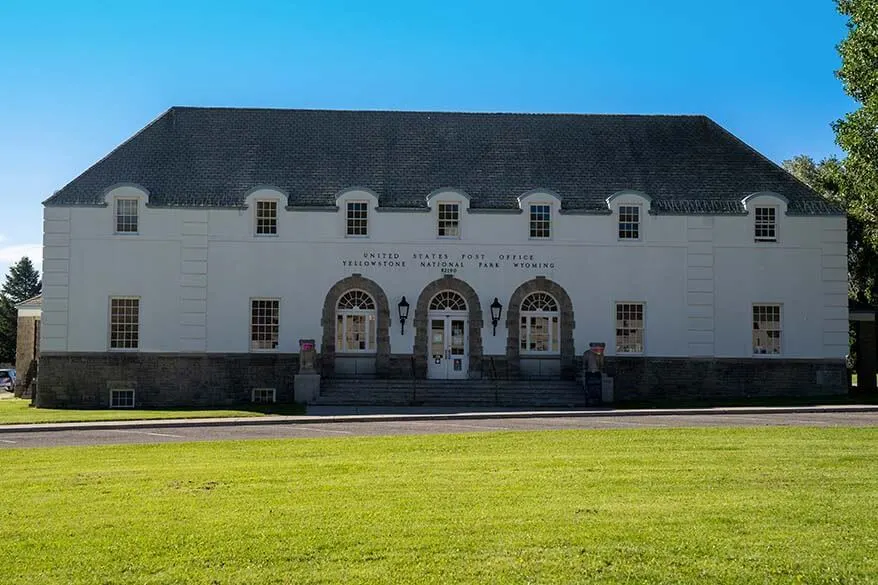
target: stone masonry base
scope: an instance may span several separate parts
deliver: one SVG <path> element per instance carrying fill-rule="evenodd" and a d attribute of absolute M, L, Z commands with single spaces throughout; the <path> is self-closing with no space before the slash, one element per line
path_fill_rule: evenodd
<path fill-rule="evenodd" d="M 72 407 L 107 408 L 111 388 L 135 388 L 136 407 L 215 406 L 249 403 L 253 388 L 275 388 L 277 402 L 293 402 L 294 382 L 299 360 L 298 354 L 163 354 L 141 353 L 80 353 L 76 354 L 42 354 L 36 402 L 38 407 Z M 605 358 L 605 371 L 614 378 L 614 401 L 668 401 L 694 399 L 704 401 L 751 397 L 832 395 L 847 393 L 847 375 L 844 360 L 751 359 L 621 357 Z M 390 378 L 411 378 L 411 356 L 397 354 L 391 357 Z M 485 371 L 485 378 L 510 379 L 510 369 L 498 356 L 493 373 Z"/>
<path fill-rule="evenodd" d="M 109 408 L 110 389 L 135 388 L 135 407 L 154 408 L 184 406 L 215 406 L 250 403 L 252 388 L 275 388 L 277 402 L 294 402 L 294 378 L 298 370 L 299 354 L 197 354 L 107 353 L 45 354 L 41 356 L 39 379 L 35 402 L 38 407 L 70 407 Z"/>

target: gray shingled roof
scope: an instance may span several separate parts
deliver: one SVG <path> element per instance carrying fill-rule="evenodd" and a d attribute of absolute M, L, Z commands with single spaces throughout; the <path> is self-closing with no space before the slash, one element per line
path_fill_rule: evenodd
<path fill-rule="evenodd" d="M 470 208 L 516 208 L 518 195 L 537 188 L 549 188 L 561 197 L 562 209 L 599 212 L 607 210 L 606 197 L 625 189 L 641 191 L 652 197 L 655 213 L 742 213 L 741 198 L 755 192 L 774 191 L 788 198 L 790 213 L 818 214 L 841 213 L 793 177 L 704 116 L 583 115 L 567 114 L 508 114 L 211 108 L 173 107 L 48 199 L 46 205 L 101 205 L 106 188 L 126 181 L 143 186 L 150 192 L 150 206 L 240 207 L 248 191 L 259 185 L 272 185 L 288 193 L 290 206 L 332 206 L 339 191 L 353 186 L 366 187 L 378 194 L 380 207 L 425 207 L 426 196 L 441 186 L 462 189 L 471 197 Z"/>

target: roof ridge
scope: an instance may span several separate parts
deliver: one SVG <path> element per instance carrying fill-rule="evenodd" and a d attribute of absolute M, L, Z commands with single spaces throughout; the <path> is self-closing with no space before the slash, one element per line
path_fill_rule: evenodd
<path fill-rule="evenodd" d="M 200 106 L 176 105 L 169 108 L 169 112 L 188 110 L 218 111 L 289 112 L 342 113 L 419 114 L 452 115 L 546 117 L 553 117 L 557 116 L 623 118 L 627 117 L 650 118 L 702 118 L 711 119 L 705 114 L 700 113 L 682 114 L 660 113 L 609 113 L 587 112 L 546 112 L 500 111 L 456 110 L 382 109 L 314 108 L 296 108 L 261 106 Z"/>

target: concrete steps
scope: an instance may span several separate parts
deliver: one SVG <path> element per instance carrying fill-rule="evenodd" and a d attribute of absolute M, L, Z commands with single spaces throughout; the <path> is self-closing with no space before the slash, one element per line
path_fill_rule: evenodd
<path fill-rule="evenodd" d="M 580 407 L 586 405 L 583 387 L 579 382 L 555 380 L 523 380 L 519 381 L 461 380 L 454 381 L 436 380 L 331 379 L 322 381 L 320 395 L 314 404 L 321 405 L 362 405 L 399 406 L 404 405 L 433 406 Z M 590 403 L 594 404 L 597 398 L 592 396 Z"/>

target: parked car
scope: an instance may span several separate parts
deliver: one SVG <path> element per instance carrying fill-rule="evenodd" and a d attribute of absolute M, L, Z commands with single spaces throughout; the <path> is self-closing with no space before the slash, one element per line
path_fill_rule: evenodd
<path fill-rule="evenodd" d="M 15 369 L 0 369 L 0 390 L 10 391 L 9 392 L 13 391 L 16 377 L 16 373 Z"/>

